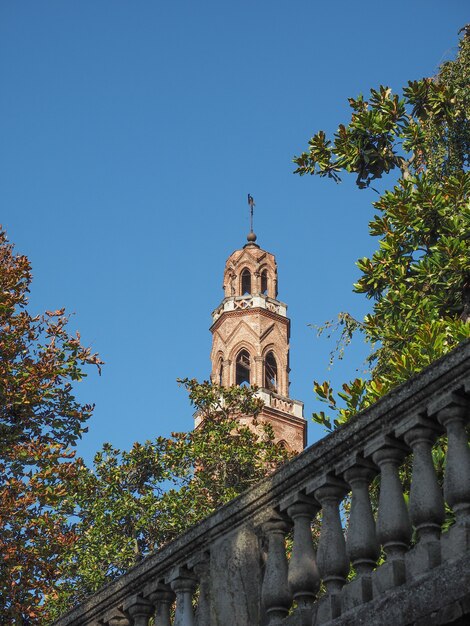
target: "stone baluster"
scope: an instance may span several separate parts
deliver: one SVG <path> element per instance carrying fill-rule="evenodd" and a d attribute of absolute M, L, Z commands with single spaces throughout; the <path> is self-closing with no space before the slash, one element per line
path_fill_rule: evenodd
<path fill-rule="evenodd" d="M 146 597 L 156 606 L 155 615 L 155 626 L 171 626 L 171 607 L 175 599 L 175 595 L 170 586 L 159 583 L 146 593 Z"/>
<path fill-rule="evenodd" d="M 377 470 L 370 464 L 363 460 L 358 464 L 345 471 L 344 476 L 351 488 L 352 494 L 346 545 L 348 555 L 356 573 L 356 578 L 344 589 L 342 603 L 344 611 L 373 599 L 371 573 L 375 567 L 380 551 L 376 535 L 376 530 L 369 493 L 369 486 Z"/>
<path fill-rule="evenodd" d="M 418 543 L 406 556 L 406 566 L 408 579 L 418 575 L 440 564 L 441 560 L 441 546 L 440 542 L 441 526 L 445 517 L 444 501 L 435 470 L 432 457 L 432 446 L 437 435 L 436 430 L 422 425 L 416 425 L 405 434 L 405 441 L 412 448 L 413 454 L 412 476 L 409 501 L 409 510 L 412 523 L 416 530 Z"/>
<path fill-rule="evenodd" d="M 317 555 L 319 570 L 326 589 L 327 593 L 320 601 L 317 616 L 317 623 L 323 623 L 340 615 L 341 611 L 340 595 L 349 571 L 349 560 L 347 556 L 345 542 L 340 515 L 340 503 L 348 491 L 346 484 L 342 481 L 334 478 L 328 478 L 324 485 L 314 491 L 315 498 L 322 506 L 322 522 Z"/>
<path fill-rule="evenodd" d="M 291 526 L 284 519 L 280 518 L 274 518 L 263 524 L 263 529 L 268 541 L 268 549 L 266 567 L 263 580 L 261 594 L 263 607 L 266 612 L 268 626 L 272 626 L 281 622 L 283 618 L 287 616 L 292 600 L 288 585 L 288 568 L 285 544 L 285 535 Z"/>
<path fill-rule="evenodd" d="M 345 479 L 351 487 L 352 494 L 348 529 L 346 545 L 348 555 L 358 576 L 369 574 L 374 569 L 380 552 L 376 534 L 375 522 L 369 495 L 369 485 L 376 473 L 371 467 L 356 465 L 345 471 Z"/>
<path fill-rule="evenodd" d="M 468 403 L 464 400 L 454 396 L 452 403 L 439 411 L 437 416 L 439 421 L 447 430 L 448 445 L 444 478 L 444 495 L 447 502 L 452 508 L 455 515 L 456 521 L 449 531 L 444 546 L 444 558 L 455 558 L 461 555 L 462 551 L 470 549 L 470 453 L 466 429 L 469 413 Z"/>
<path fill-rule="evenodd" d="M 311 523 L 320 507 L 310 502 L 299 501 L 288 507 L 287 512 L 294 524 L 293 548 L 289 563 L 288 574 L 288 581 L 290 590 L 299 610 L 310 608 L 314 601 L 320 587 L 320 576 L 318 570 L 315 551 L 313 543 Z"/>
<path fill-rule="evenodd" d="M 130 616 L 133 621 L 133 626 L 148 626 L 150 618 L 153 617 L 155 610 L 153 603 L 139 595 L 134 595 L 126 600 L 123 604 L 123 610 Z"/>
<path fill-rule="evenodd" d="M 399 475 L 399 468 L 407 453 L 403 445 L 396 443 L 385 446 L 373 453 L 373 460 L 380 467 L 381 479 L 377 525 L 377 536 L 386 554 L 386 562 L 374 572 L 373 580 L 376 594 L 380 594 L 388 589 L 406 583 L 405 555 L 412 537 L 412 529 Z"/>
<path fill-rule="evenodd" d="M 207 626 L 210 622 L 211 618 L 210 613 L 210 569 L 209 558 L 199 560 L 194 566 L 193 569 L 199 581 L 199 594 L 197 607 L 195 617 L 196 626 Z"/>
<path fill-rule="evenodd" d="M 176 608 L 174 622 L 173 626 L 195 626 L 195 618 L 192 603 L 192 598 L 197 586 L 197 581 L 194 575 L 187 568 L 178 568 L 177 576 L 172 579 L 170 584 L 172 589 L 176 595 Z"/>

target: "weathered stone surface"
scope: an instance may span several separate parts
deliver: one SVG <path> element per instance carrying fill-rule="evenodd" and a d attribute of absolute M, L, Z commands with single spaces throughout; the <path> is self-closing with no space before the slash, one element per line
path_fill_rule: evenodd
<path fill-rule="evenodd" d="M 436 615 L 434 612 L 431 616 L 426 616 L 425 618 L 419 619 L 413 623 L 413 626 L 433 626 L 435 622 L 434 622 Z"/>
<path fill-rule="evenodd" d="M 342 612 L 345 612 L 372 600 L 373 598 L 373 588 L 371 575 L 363 575 L 352 580 L 343 588 L 341 598 Z"/>
<path fill-rule="evenodd" d="M 346 484 L 342 481 L 328 477 L 322 486 L 314 492 L 315 498 L 322 504 L 322 522 L 317 554 L 318 566 L 328 594 L 338 598 L 349 572 L 349 560 L 347 556 L 344 534 L 342 527 L 339 507 L 342 500 L 348 491 Z M 334 616 L 336 609 L 332 609 L 337 603 L 336 599 L 331 602 L 332 615 Z"/>
<path fill-rule="evenodd" d="M 198 582 L 194 573 L 185 567 L 176 567 L 169 578 L 170 585 L 176 596 L 176 602 L 173 626 L 196 626 L 193 606 L 193 601 L 194 593 L 198 586 Z"/>
<path fill-rule="evenodd" d="M 441 541 L 429 541 L 424 543 L 422 542 L 418 544 L 405 555 L 406 573 L 407 579 L 410 580 L 422 574 L 441 564 Z"/>
<path fill-rule="evenodd" d="M 470 614 L 470 591 L 461 601 L 462 610 L 464 615 Z"/>
<path fill-rule="evenodd" d="M 100 623 L 106 626 L 130 626 L 131 623 L 129 617 L 125 615 L 121 608 L 113 608 L 106 612 L 102 617 Z"/>
<path fill-rule="evenodd" d="M 236 530 L 215 542 L 211 550 L 210 563 L 210 587 L 211 607 L 210 626 L 245 626 L 249 624 L 258 624 L 260 620 L 260 609 L 259 602 L 261 583 L 261 562 L 258 537 L 251 528 L 245 527 Z"/>
<path fill-rule="evenodd" d="M 436 423 L 430 422 L 430 426 L 416 425 L 405 433 L 405 440 L 412 449 L 413 464 L 412 469 L 412 477 L 409 500 L 410 517 L 417 534 L 419 544 L 430 543 L 438 543 L 440 538 L 442 524 L 445 519 L 445 506 L 441 487 L 438 482 L 432 456 L 432 447 L 438 431 Z M 434 555 L 432 547 L 428 552 Z"/>
<path fill-rule="evenodd" d="M 289 563 L 288 584 L 294 600 L 299 608 L 310 608 L 315 600 L 320 587 L 320 577 L 317 564 L 311 529 L 311 524 L 319 508 L 318 503 L 312 504 L 313 500 L 305 498 L 291 505 L 287 509 L 288 514 L 294 525 L 293 544 L 291 556 Z"/>
<path fill-rule="evenodd" d="M 352 494 L 346 545 L 349 558 L 357 576 L 369 575 L 376 565 L 380 552 L 376 531 L 376 527 L 371 504 L 369 492 L 370 483 L 376 473 L 376 467 L 362 459 L 355 465 L 347 469 L 344 473 L 344 477 L 351 488 Z"/>
<path fill-rule="evenodd" d="M 442 552 L 444 561 L 458 558 L 462 555 L 462 552 L 470 550 L 470 528 L 456 524 L 450 528 L 448 532 L 443 535 L 441 540 L 442 544 Z"/>
<path fill-rule="evenodd" d="M 441 608 L 437 613 L 435 618 L 437 624 L 449 624 L 456 621 L 460 617 L 463 615 L 462 608 L 459 602 L 455 602 Z"/>
<path fill-rule="evenodd" d="M 404 560 L 393 560 L 395 561 L 386 562 L 377 568 L 371 575 L 374 597 L 379 597 L 388 590 L 406 583 L 406 570 Z"/>
<path fill-rule="evenodd" d="M 283 626 L 310 626 L 315 623 L 317 610 L 317 606 L 313 608 L 295 609 L 292 614 L 283 621 Z"/>
<path fill-rule="evenodd" d="M 319 626 L 328 623 L 333 619 L 341 614 L 341 596 L 340 592 L 335 594 L 326 594 L 319 600 L 315 619 L 312 621 L 312 625 Z"/>
<path fill-rule="evenodd" d="M 329 622 L 327 626 L 410 626 L 417 623 L 429 626 L 447 623 L 439 620 L 444 619 L 446 615 L 452 615 L 455 609 L 445 608 L 457 603 L 461 611 L 460 615 L 464 615 L 463 602 L 467 602 L 470 585 L 470 560 L 467 555 L 460 559 L 446 564 L 441 565 L 419 579 L 397 588 L 393 589 L 361 607 L 352 610 Z M 468 622 L 470 625 L 470 616 L 467 603 L 465 604 Z M 442 617 L 438 616 L 442 608 Z"/>

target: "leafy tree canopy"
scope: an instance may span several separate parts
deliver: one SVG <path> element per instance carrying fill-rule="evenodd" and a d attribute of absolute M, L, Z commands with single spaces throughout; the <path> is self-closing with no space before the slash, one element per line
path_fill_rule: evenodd
<path fill-rule="evenodd" d="M 187 390 L 200 420 L 199 427 L 187 433 L 173 433 L 170 438 L 160 437 L 142 444 L 136 443 L 129 452 L 119 451 L 107 443 L 95 457 L 92 469 L 81 464 L 75 476 L 75 485 L 65 497 L 74 520 L 74 531 L 77 539 L 64 551 L 57 596 L 47 603 L 51 616 L 57 616 L 110 580 L 123 573 L 152 551 L 159 548 L 233 498 L 287 460 L 292 455 L 276 444 L 271 426 L 257 419 L 263 404 L 255 395 L 256 389 L 240 387 L 225 388 L 205 382 L 185 379 L 180 382 Z"/>
<path fill-rule="evenodd" d="M 443 64 L 435 77 L 408 82 L 401 96 L 384 86 L 371 90 L 368 100 L 361 96 L 348 100 L 352 110 L 350 123 L 340 125 L 331 141 L 322 130 L 313 136 L 306 151 L 294 159 L 297 166 L 295 173 L 325 176 L 339 182 L 341 172 L 354 173 L 359 189 L 370 188 L 373 181 L 393 171 L 397 171 L 396 184 L 373 203 L 376 213 L 369 225 L 370 235 L 379 238 L 379 246 L 371 258 L 364 257 L 357 262 L 361 275 L 353 289 L 373 301 L 372 312 L 359 321 L 344 313 L 340 314 L 341 342 L 347 344 L 355 332 L 362 332 L 371 349 L 369 359 L 370 379 L 357 379 L 344 385 L 338 398 L 328 382 L 314 382 L 315 392 L 334 414 L 334 421 L 323 412 L 315 413 L 314 420 L 330 428 L 346 420 L 358 410 L 372 403 L 387 391 L 453 348 L 470 334 L 470 171 L 470 27 L 464 27 L 456 59 Z"/>
<path fill-rule="evenodd" d="M 101 362 L 98 356 L 82 346 L 79 335 L 73 336 L 67 332 L 68 317 L 63 309 L 33 316 L 27 310 L 27 298 L 32 278 L 30 263 L 26 257 L 15 253 L 4 231 L 0 229 L 0 552 L 2 559 L 0 570 L 0 612 L 4 624 L 39 624 L 44 614 L 43 598 L 52 594 L 59 561 L 64 548 L 75 541 L 74 533 L 61 504 L 68 481 L 74 477 L 76 471 L 71 448 L 85 430 L 85 423 L 94 408 L 90 405 L 81 405 L 73 395 L 72 384 L 85 377 L 83 367 L 89 365 L 100 366 Z"/>

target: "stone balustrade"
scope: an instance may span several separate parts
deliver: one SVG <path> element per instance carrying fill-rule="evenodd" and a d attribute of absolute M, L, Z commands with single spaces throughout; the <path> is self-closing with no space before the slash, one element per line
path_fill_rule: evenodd
<path fill-rule="evenodd" d="M 242 311 L 247 309 L 258 308 L 264 309 L 285 317 L 287 316 L 287 305 L 284 303 L 269 297 L 263 294 L 254 294 L 256 295 L 234 296 L 226 297 L 219 306 L 212 313 L 212 320 L 214 324 L 224 312 L 231 311 Z"/>
<path fill-rule="evenodd" d="M 152 617 L 156 626 L 226 626 L 323 625 L 335 626 L 470 623 L 470 449 L 468 445 L 467 427 L 470 415 L 470 340 L 358 415 L 340 429 L 310 447 L 286 465 L 120 577 L 58 620 L 55 626 L 148 626 Z M 438 441 L 446 452 L 444 477 L 441 481 L 433 463 L 433 448 Z"/>
<path fill-rule="evenodd" d="M 276 409 L 285 413 L 289 413 L 296 417 L 303 418 L 303 403 L 297 400 L 285 397 L 265 388 L 261 388 L 256 392 L 256 396 L 262 399 L 266 407 Z"/>

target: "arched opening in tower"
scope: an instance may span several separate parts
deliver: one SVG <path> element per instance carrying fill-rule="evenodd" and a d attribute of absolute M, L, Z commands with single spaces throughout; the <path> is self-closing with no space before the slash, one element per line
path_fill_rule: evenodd
<path fill-rule="evenodd" d="M 264 384 L 265 388 L 273 391 L 277 391 L 278 387 L 278 373 L 276 360 L 272 351 L 266 355 L 265 362 L 265 380 Z"/>
<path fill-rule="evenodd" d="M 222 386 L 223 384 L 223 362 L 221 359 L 219 362 L 218 378 L 218 382 L 219 386 Z"/>
<path fill-rule="evenodd" d="M 236 385 L 241 386 L 250 386 L 250 376 L 251 364 L 249 352 L 243 349 L 238 355 L 236 361 Z"/>
<path fill-rule="evenodd" d="M 261 274 L 261 293 L 265 295 L 267 295 L 268 289 L 268 277 L 267 270 L 263 270 Z"/>
<path fill-rule="evenodd" d="M 242 271 L 241 278 L 241 294 L 243 295 L 247 294 L 251 294 L 251 275 L 250 271 L 246 268 Z"/>

